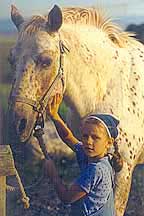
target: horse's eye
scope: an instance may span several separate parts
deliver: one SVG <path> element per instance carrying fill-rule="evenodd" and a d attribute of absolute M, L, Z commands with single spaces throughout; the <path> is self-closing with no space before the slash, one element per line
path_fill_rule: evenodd
<path fill-rule="evenodd" d="M 39 56 L 37 59 L 36 64 L 41 66 L 44 67 L 49 67 L 51 64 L 52 63 L 52 59 L 50 57 L 44 56 Z"/>

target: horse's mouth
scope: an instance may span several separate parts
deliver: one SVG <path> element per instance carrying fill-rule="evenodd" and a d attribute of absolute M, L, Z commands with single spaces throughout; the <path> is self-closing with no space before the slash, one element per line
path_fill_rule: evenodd
<path fill-rule="evenodd" d="M 34 122 L 30 120 L 31 121 L 27 121 L 27 120 L 23 118 L 23 119 L 20 120 L 16 126 L 16 130 L 18 138 L 20 141 L 20 142 L 24 142 L 29 141 L 27 140 L 31 137 L 33 130 L 35 122 L 34 124 Z"/>

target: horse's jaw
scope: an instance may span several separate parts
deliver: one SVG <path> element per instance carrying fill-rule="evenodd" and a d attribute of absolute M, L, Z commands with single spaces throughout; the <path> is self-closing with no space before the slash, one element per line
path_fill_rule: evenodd
<path fill-rule="evenodd" d="M 37 117 L 37 112 L 34 111 L 31 106 L 18 102 L 17 104 L 17 101 L 10 111 L 9 116 L 9 121 L 13 128 L 16 134 L 16 136 L 21 143 L 26 142 L 30 137 L 33 131 Z"/>

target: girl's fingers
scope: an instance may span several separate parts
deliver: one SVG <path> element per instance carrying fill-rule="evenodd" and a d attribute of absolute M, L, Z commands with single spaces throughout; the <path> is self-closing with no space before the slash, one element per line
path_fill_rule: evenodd
<path fill-rule="evenodd" d="M 56 96 L 54 94 L 53 99 L 51 104 L 53 107 L 56 103 Z"/>
<path fill-rule="evenodd" d="M 49 107 L 54 107 L 55 105 L 59 105 L 61 103 L 62 99 L 62 95 L 58 93 L 57 93 L 49 99 L 48 104 Z"/>
<path fill-rule="evenodd" d="M 60 100 L 60 94 L 58 94 L 57 97 L 57 101 L 59 104 Z"/>
<path fill-rule="evenodd" d="M 59 93 L 57 93 L 57 102 L 59 105 L 62 100 L 62 95 Z"/>
<path fill-rule="evenodd" d="M 53 100 L 53 97 L 50 97 L 49 101 L 48 102 L 48 103 L 50 106 Z"/>
<path fill-rule="evenodd" d="M 58 94 L 57 92 L 55 96 L 56 100 L 56 104 L 58 104 Z"/>

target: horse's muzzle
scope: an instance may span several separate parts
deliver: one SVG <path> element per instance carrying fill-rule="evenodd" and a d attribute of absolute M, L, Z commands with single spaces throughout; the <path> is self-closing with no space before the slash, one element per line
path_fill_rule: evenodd
<path fill-rule="evenodd" d="M 11 114 L 9 114 L 9 121 L 12 125 L 12 128 L 13 126 L 16 133 L 16 137 L 17 136 L 20 142 L 26 142 L 30 137 L 32 133 L 33 129 L 34 128 L 37 117 L 37 112 L 34 111 L 31 106 L 18 102 L 16 102 L 13 107 L 12 107 L 9 109 Z"/>

